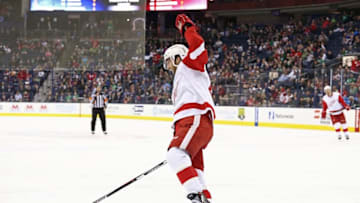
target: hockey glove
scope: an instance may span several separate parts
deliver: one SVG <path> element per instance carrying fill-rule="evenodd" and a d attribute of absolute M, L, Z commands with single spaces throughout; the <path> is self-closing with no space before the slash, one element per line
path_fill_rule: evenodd
<path fill-rule="evenodd" d="M 326 111 L 322 111 L 321 116 L 322 119 L 325 119 L 326 117 Z"/>
<path fill-rule="evenodd" d="M 175 24 L 176 27 L 179 31 L 181 35 L 185 35 L 184 34 L 187 28 L 196 25 L 193 22 L 187 15 L 183 14 L 179 14 L 176 19 Z"/>

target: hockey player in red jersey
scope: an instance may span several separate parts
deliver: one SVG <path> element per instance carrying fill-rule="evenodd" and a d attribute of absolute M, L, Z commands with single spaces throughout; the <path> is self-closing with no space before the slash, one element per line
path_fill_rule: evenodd
<path fill-rule="evenodd" d="M 335 92 L 332 92 L 331 87 L 327 85 L 324 89 L 325 94 L 322 100 L 322 104 L 323 108 L 322 113 L 322 119 L 325 119 L 326 115 L 326 111 L 329 110 L 330 115 L 332 123 L 338 136 L 338 139 L 341 140 L 342 138 L 340 130 L 341 126 L 345 135 L 346 139 L 349 139 L 348 127 L 347 126 L 345 117 L 343 111 L 344 109 L 349 110 L 350 110 L 350 108 L 344 101 L 342 97 L 339 93 Z"/>
<path fill-rule="evenodd" d="M 208 60 L 208 56 L 203 39 L 196 31 L 196 27 L 189 17 L 183 14 L 179 14 L 176 19 L 175 26 L 186 40 L 188 44 L 189 48 L 180 44 L 173 45 L 166 50 L 164 56 L 164 68 L 174 73 L 174 77 L 172 95 L 172 99 L 174 106 L 174 122 L 173 120 L 174 133 L 173 138 L 169 146 L 167 154 L 167 161 L 170 166 L 175 172 L 180 182 L 187 192 L 187 197 L 193 203 L 210 203 L 211 199 L 211 195 L 205 184 L 204 177 L 203 151 L 207 146 L 213 135 L 213 121 L 215 117 L 214 104 L 211 94 L 211 84 L 210 79 L 205 67 Z"/>

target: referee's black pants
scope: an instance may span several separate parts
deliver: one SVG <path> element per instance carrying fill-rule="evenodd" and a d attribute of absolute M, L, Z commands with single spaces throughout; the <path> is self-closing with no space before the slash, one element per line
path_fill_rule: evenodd
<path fill-rule="evenodd" d="M 97 115 L 99 114 L 101 122 L 102 130 L 105 131 L 106 131 L 106 124 L 105 113 L 104 108 L 93 108 L 92 111 L 92 116 L 91 127 L 91 131 L 95 131 L 95 127 Z"/>

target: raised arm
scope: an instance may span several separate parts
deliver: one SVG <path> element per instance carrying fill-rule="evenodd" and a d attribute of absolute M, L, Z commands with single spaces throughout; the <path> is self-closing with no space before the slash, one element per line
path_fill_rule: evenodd
<path fill-rule="evenodd" d="M 190 68 L 203 72 L 205 71 L 205 65 L 207 64 L 208 60 L 208 54 L 206 49 L 205 48 L 205 44 L 204 39 L 200 36 L 196 30 L 196 27 L 189 17 L 184 14 L 181 14 L 177 16 L 176 20 L 175 25 L 179 31 L 185 38 L 189 46 L 189 51 L 187 57 L 182 62 Z"/>
<path fill-rule="evenodd" d="M 105 108 L 107 108 L 108 104 L 108 99 L 104 94 L 104 100 Z"/>
<path fill-rule="evenodd" d="M 95 95 L 93 93 L 89 99 L 90 103 L 93 104 L 95 103 Z"/>

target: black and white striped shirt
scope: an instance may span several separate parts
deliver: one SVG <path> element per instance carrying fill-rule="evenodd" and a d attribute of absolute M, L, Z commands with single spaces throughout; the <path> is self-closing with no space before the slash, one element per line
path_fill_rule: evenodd
<path fill-rule="evenodd" d="M 93 94 L 91 97 L 91 103 L 93 108 L 103 108 L 107 106 L 108 102 L 106 96 L 101 93 L 99 95 Z"/>

